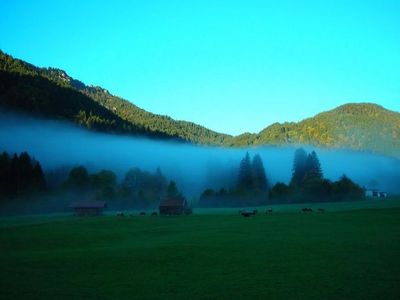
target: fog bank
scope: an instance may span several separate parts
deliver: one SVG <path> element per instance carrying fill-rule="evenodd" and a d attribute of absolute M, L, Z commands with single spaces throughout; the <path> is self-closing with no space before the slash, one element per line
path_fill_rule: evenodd
<path fill-rule="evenodd" d="M 262 157 L 269 182 L 273 184 L 278 181 L 289 183 L 295 147 L 262 147 L 243 149 L 226 148 L 199 146 L 168 141 L 160 141 L 134 137 L 97 133 L 88 131 L 67 123 L 56 121 L 35 119 L 30 117 L 2 112 L 0 116 L 0 151 L 19 152 L 26 151 L 40 161 L 44 170 L 48 171 L 64 166 L 75 166 L 81 164 L 93 171 L 104 169 L 110 169 L 117 173 L 120 179 L 131 167 L 138 167 L 144 170 L 153 171 L 159 166 L 168 179 L 176 180 L 179 188 L 188 196 L 198 195 L 201 191 L 207 187 L 217 188 L 233 186 L 236 180 L 239 163 L 247 151 L 252 155 L 259 153 Z M 359 184 L 368 188 L 376 188 L 393 193 L 400 193 L 400 160 L 372 154 L 340 150 L 317 149 L 309 147 L 304 147 L 308 150 L 314 149 L 318 154 L 325 177 L 335 181 L 344 173 Z"/>

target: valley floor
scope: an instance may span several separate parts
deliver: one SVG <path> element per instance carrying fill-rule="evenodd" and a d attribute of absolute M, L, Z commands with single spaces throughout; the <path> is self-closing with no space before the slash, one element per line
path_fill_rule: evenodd
<path fill-rule="evenodd" d="M 277 207 L 271 215 L 259 214 L 254 217 L 244 218 L 238 215 L 236 210 L 214 213 L 204 210 L 191 216 L 173 217 L 117 217 L 113 215 L 89 218 L 80 218 L 69 216 L 0 218 L 0 299 L 212 299 L 400 299 L 400 208 L 354 207 L 354 202 L 346 209 L 325 205 L 326 213 L 301 214 L 296 208 Z"/>

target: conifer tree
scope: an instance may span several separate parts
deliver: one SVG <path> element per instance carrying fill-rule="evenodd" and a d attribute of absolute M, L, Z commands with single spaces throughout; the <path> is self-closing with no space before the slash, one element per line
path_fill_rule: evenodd
<path fill-rule="evenodd" d="M 262 159 L 260 155 L 256 154 L 253 159 L 252 163 L 253 179 L 253 187 L 258 190 L 266 190 L 268 186 L 268 184 Z"/>
<path fill-rule="evenodd" d="M 23 195 L 30 192 L 44 190 L 46 186 L 44 175 L 40 163 L 31 158 L 27 152 L 22 152 L 20 155 L 14 154 L 12 158 L 5 152 L 0 155 L 0 197 Z"/>
<path fill-rule="evenodd" d="M 170 197 L 175 197 L 179 196 L 179 194 L 176 183 L 175 181 L 170 181 L 170 182 L 167 189 L 167 196 Z"/>
<path fill-rule="evenodd" d="M 239 189 L 244 190 L 249 190 L 252 188 L 253 184 L 253 180 L 252 167 L 249 154 L 248 151 L 245 156 L 242 160 L 240 164 L 238 180 L 238 185 Z"/>
<path fill-rule="evenodd" d="M 291 185 L 298 186 L 302 186 L 303 182 L 306 172 L 307 155 L 306 151 L 302 148 L 300 148 L 295 151 L 293 166 L 293 170 L 292 177 L 290 184 Z"/>
<path fill-rule="evenodd" d="M 323 175 L 321 167 L 320 162 L 317 155 L 315 151 L 312 151 L 311 154 L 308 155 L 306 162 L 306 174 L 309 176 L 311 176 L 317 179 L 323 179 Z"/>
<path fill-rule="evenodd" d="M 167 180 L 163 174 L 159 166 L 156 170 L 155 177 L 157 193 L 158 197 L 159 196 L 164 193 L 167 188 Z"/>
<path fill-rule="evenodd" d="M 9 194 L 11 189 L 11 183 L 10 185 L 11 175 L 11 159 L 8 153 L 4 152 L 4 153 L 0 155 L 0 198 Z"/>
<path fill-rule="evenodd" d="M 39 162 L 35 162 L 34 167 L 33 165 L 32 175 L 33 185 L 36 190 L 44 190 L 46 187 L 46 183 L 44 174 L 41 166 Z"/>

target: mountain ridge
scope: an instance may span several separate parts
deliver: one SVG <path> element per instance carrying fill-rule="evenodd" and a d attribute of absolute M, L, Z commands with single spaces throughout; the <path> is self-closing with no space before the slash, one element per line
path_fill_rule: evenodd
<path fill-rule="evenodd" d="M 63 118 L 78 124 L 89 129 L 108 132 L 141 135 L 158 138 L 174 139 L 198 144 L 219 146 L 240 147 L 267 145 L 300 145 L 305 144 L 328 148 L 344 148 L 362 151 L 367 151 L 396 156 L 400 156 L 400 114 L 373 103 L 349 103 L 298 122 L 273 123 L 257 133 L 244 133 L 236 136 L 220 133 L 194 123 L 185 121 L 178 121 L 166 116 L 151 113 L 122 98 L 113 95 L 106 89 L 98 86 L 86 85 L 82 82 L 69 76 L 65 71 L 55 68 L 39 68 L 29 63 L 6 54 L 0 50 L 0 104 L 9 108 L 32 113 L 40 113 L 51 118 Z"/>
<path fill-rule="evenodd" d="M 87 86 L 82 82 L 71 77 L 64 71 L 56 68 L 39 68 L 22 60 L 16 59 L 0 51 L 0 70 L 4 72 L 44 78 L 57 85 L 61 88 L 73 89 L 81 93 L 102 106 L 122 120 L 131 124 L 134 128 L 133 132 L 129 130 L 121 130 L 125 133 L 133 133 L 137 132 L 150 137 L 169 137 L 191 142 L 205 144 L 213 144 L 222 145 L 225 138 L 229 138 L 230 136 L 210 130 L 202 126 L 186 121 L 176 121 L 167 116 L 153 114 L 140 108 L 128 101 L 110 94 L 106 89 L 96 86 Z M 86 120 L 78 120 L 78 123 L 85 126 Z M 196 132 L 197 136 L 193 135 L 192 131 Z M 90 113 L 85 109 L 86 114 Z"/>

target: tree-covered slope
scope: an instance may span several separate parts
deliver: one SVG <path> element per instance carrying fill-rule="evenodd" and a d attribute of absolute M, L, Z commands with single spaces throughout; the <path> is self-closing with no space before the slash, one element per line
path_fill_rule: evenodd
<path fill-rule="evenodd" d="M 274 123 L 257 134 L 245 133 L 235 137 L 215 132 L 204 127 L 190 122 L 174 120 L 168 116 L 156 115 L 139 108 L 130 102 L 110 94 L 107 90 L 100 87 L 88 86 L 81 82 L 70 77 L 62 70 L 51 68 L 39 68 L 21 60 L 12 57 L 0 51 L 0 106 L 37 114 L 50 118 L 62 119 L 74 122 L 88 128 L 102 131 L 144 135 L 159 138 L 173 138 L 199 144 L 235 147 L 263 145 L 309 144 L 320 147 L 335 148 L 341 148 L 368 151 L 400 157 L 400 114 L 371 103 L 348 104 L 297 123 Z"/>
<path fill-rule="evenodd" d="M 43 116 L 53 118 L 61 118 L 78 123 L 90 129 L 137 134 L 160 138 L 174 138 L 201 144 L 222 145 L 230 136 L 218 133 L 193 123 L 184 121 L 176 121 L 169 117 L 150 113 L 121 98 L 111 95 L 107 90 L 100 87 L 87 86 L 81 82 L 70 77 L 62 70 L 51 68 L 39 68 L 23 61 L 14 58 L 0 51 L 0 105 L 13 109 L 30 112 L 39 113 Z"/>
<path fill-rule="evenodd" d="M 237 137 L 234 142 L 234 145 L 257 145 L 270 144 L 274 145 L 293 144 L 303 144 L 314 145 L 319 147 L 336 148 L 342 148 L 367 151 L 397 156 L 400 155 L 400 113 L 387 110 L 378 105 L 369 103 L 358 103 L 356 104 L 346 104 L 330 111 L 321 113 L 311 118 L 309 118 L 297 123 L 276 123 L 264 129 L 258 134 L 248 134 L 245 138 L 241 137 Z"/>

